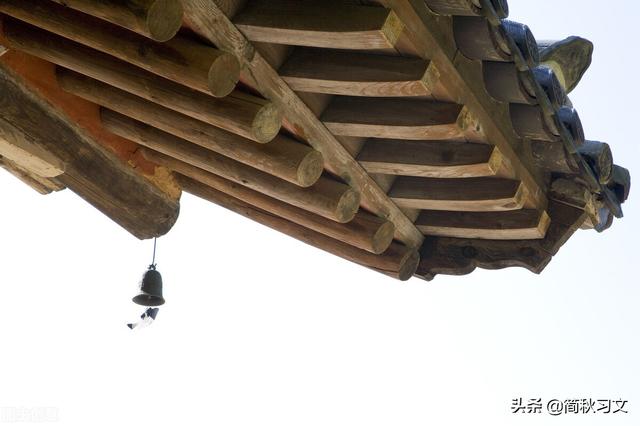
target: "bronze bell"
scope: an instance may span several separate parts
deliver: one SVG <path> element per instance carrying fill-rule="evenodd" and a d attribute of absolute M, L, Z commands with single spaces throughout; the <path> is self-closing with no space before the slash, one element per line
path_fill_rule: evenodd
<path fill-rule="evenodd" d="M 160 273 L 155 269 L 155 265 L 150 265 L 148 270 L 145 273 L 140 284 L 140 292 L 132 299 L 134 303 L 145 306 L 158 306 L 163 305 L 165 301 L 162 295 L 162 278 Z"/>

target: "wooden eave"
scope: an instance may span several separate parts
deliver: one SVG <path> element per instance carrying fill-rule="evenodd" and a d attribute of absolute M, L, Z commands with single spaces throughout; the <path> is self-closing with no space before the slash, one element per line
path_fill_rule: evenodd
<path fill-rule="evenodd" d="M 154 19 L 137 0 L 96 3 L 86 0 L 46 0 L 1 0 L 2 26 L 0 64 L 3 89 L 15 94 L 0 110 L 0 165 L 43 194 L 68 187 L 141 239 L 164 234 L 177 217 L 179 193 L 182 189 L 341 257 L 405 281 L 413 275 L 428 279 L 440 273 L 460 275 L 479 267 L 493 269 L 519 265 L 539 273 L 568 238 L 580 227 L 606 230 L 627 196 L 630 180 L 627 170 L 612 164 L 609 146 L 585 140 L 578 117 L 552 71 L 538 69 L 537 50 L 524 26 L 504 21 L 506 3 L 489 0 L 337 0 L 328 2 L 277 0 L 176 0 Z M 85 150 L 76 154 L 69 142 L 53 145 L 50 135 L 71 134 Z M 48 124 L 48 134 L 35 131 L 35 115 Z M 142 225 L 139 220 L 149 213 L 158 217 Z M 141 195 L 123 198 L 119 191 Z"/>

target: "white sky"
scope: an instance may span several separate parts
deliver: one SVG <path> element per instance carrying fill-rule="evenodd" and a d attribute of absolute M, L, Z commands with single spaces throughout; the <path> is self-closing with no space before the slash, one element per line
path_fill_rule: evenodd
<path fill-rule="evenodd" d="M 180 219 L 169 235 L 158 240 L 158 268 L 164 276 L 166 303 L 152 326 L 136 334 L 125 327 L 143 311 L 130 301 L 151 256 L 152 241 L 139 242 L 69 191 L 42 197 L 5 173 L 0 173 L 2 233 L 0 239 L 0 408 L 4 417 L 52 406 L 61 425 L 110 424 L 323 425 L 545 425 L 640 425 L 640 318 L 637 267 L 640 261 L 637 244 L 640 215 L 635 190 L 625 207 L 626 216 L 605 233 L 581 231 L 563 249 L 540 277 L 523 270 L 479 271 L 463 278 L 439 277 L 430 284 L 416 279 L 402 284 L 309 247 L 187 194 L 183 195 Z M 640 4 L 632 0 L 599 1 L 591 0 L 510 0 L 511 18 L 529 24 L 539 40 L 577 34 L 593 40 L 596 46 L 593 66 L 571 98 L 582 116 L 588 138 L 610 142 L 617 162 L 631 169 L 633 177 L 640 176 L 637 135 L 638 65 L 637 38 Z M 548 415 L 511 415 L 512 397 L 552 399 L 589 398 L 628 399 L 628 415 L 577 415 L 553 418 Z"/>

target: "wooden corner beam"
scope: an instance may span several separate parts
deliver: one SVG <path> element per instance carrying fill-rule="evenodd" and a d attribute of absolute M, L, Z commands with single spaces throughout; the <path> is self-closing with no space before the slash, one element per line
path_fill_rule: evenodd
<path fill-rule="evenodd" d="M 0 65 L 0 116 L 14 128 L 18 129 L 28 137 L 30 141 L 60 160 L 65 166 L 64 173 L 57 177 L 56 181 L 69 188 L 128 231 L 140 239 L 156 237 L 168 232 L 177 219 L 179 210 L 179 201 L 170 197 L 148 180 L 101 146 L 64 114 L 33 89 L 4 64 Z"/>

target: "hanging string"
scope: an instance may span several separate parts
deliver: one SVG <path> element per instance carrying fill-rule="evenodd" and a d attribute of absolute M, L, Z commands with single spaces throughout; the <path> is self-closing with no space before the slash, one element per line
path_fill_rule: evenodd
<path fill-rule="evenodd" d="M 156 263 L 155 265 L 156 250 L 156 246 L 157 238 L 154 237 L 153 255 L 152 262 L 150 266 L 154 269 L 155 269 Z"/>

